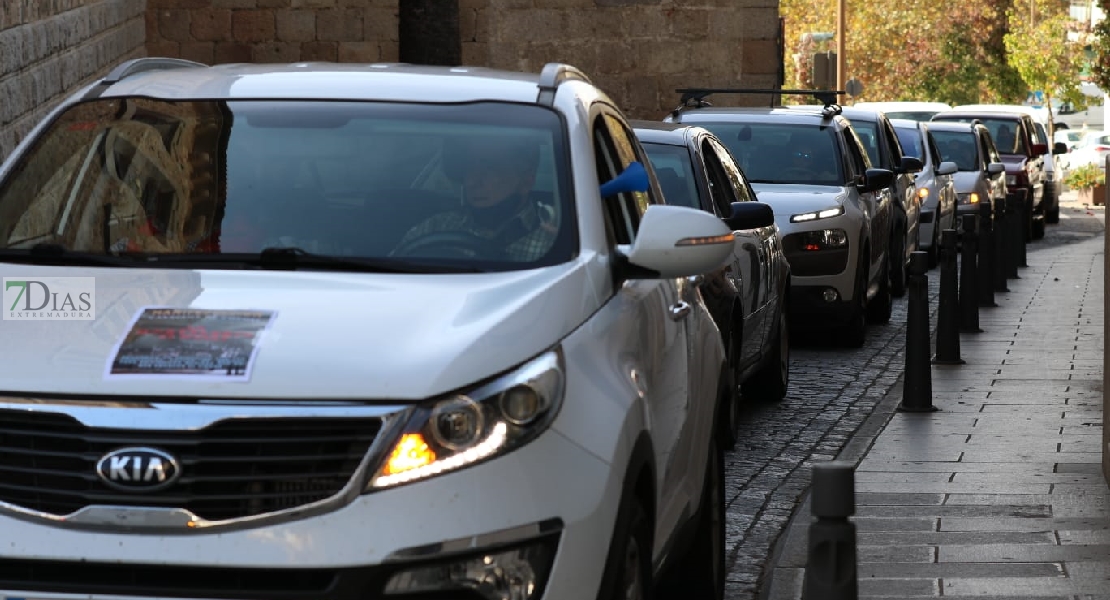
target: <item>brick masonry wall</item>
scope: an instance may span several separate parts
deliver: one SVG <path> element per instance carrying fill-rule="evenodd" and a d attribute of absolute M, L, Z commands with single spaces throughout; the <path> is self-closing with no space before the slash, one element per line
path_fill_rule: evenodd
<path fill-rule="evenodd" d="M 778 68 L 775 38 L 777 32 L 778 0 L 459 0 L 464 64 L 538 72 L 549 61 L 568 62 L 584 70 L 633 117 L 656 119 L 677 104 L 676 86 L 730 86 L 769 87 L 774 84 Z M 180 57 L 207 63 L 321 61 L 361 62 L 398 60 L 397 11 L 398 0 L 149 0 L 146 17 L 148 54 Z M 723 97 L 713 99 L 719 105 L 762 104 L 763 98 Z"/>
<path fill-rule="evenodd" d="M 352 62 L 396 61 L 398 53 L 397 0 L 147 0 L 146 24 L 149 54 L 184 58 L 209 64 L 239 62 L 257 63 L 311 61 Z"/>
<path fill-rule="evenodd" d="M 145 54 L 144 0 L 0 0 L 0 161 L 7 156 L 36 123 L 65 96 L 122 61 Z"/>

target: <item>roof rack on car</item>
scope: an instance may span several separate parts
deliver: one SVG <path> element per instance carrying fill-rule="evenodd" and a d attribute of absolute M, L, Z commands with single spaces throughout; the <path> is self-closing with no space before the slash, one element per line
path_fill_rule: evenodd
<path fill-rule="evenodd" d="M 536 102 L 548 106 L 553 105 L 556 88 L 563 82 L 572 79 L 590 83 L 589 79 L 581 70 L 568 64 L 552 62 L 545 65 L 540 74 L 538 85 L 540 89 Z"/>
<path fill-rule="evenodd" d="M 101 80 L 102 84 L 109 85 L 117 83 L 127 77 L 143 72 L 168 69 L 204 67 L 209 66 L 202 63 L 182 59 L 163 57 L 143 57 L 129 60 L 119 65 Z"/>
<path fill-rule="evenodd" d="M 684 108 L 695 108 L 712 106 L 704 99 L 710 95 L 723 93 L 744 94 L 772 94 L 771 107 L 775 106 L 774 97 L 782 95 L 809 95 L 822 102 L 824 106 L 822 113 L 826 117 L 841 113 L 841 107 L 836 100 L 837 95 L 845 95 L 846 91 L 830 90 L 774 89 L 720 88 L 678 88 L 676 92 L 682 94 L 681 103 L 672 113 L 675 117 Z"/>

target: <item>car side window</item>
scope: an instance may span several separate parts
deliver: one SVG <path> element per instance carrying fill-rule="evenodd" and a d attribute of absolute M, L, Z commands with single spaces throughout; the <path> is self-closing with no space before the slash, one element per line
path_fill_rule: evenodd
<path fill-rule="evenodd" d="M 633 162 L 638 162 L 648 167 L 649 160 L 637 142 L 633 133 L 622 121 L 613 115 L 606 113 L 603 118 L 616 150 L 621 172 Z M 636 213 L 637 228 L 639 219 L 649 205 L 658 203 L 651 188 L 645 192 L 632 192 L 627 195 L 633 202 L 632 210 Z"/>
<path fill-rule="evenodd" d="M 845 144 L 847 153 L 850 181 L 855 183 L 859 176 L 863 175 L 871 165 L 870 160 L 863 150 L 860 140 L 851 127 L 846 127 L 844 131 Z"/>
<path fill-rule="evenodd" d="M 986 149 L 984 156 L 985 159 L 988 163 L 993 162 L 1002 162 L 996 146 L 989 134 L 985 133 L 979 136 Z"/>
<path fill-rule="evenodd" d="M 722 143 L 715 139 L 710 139 L 710 143 L 717 151 L 718 156 L 729 178 L 733 185 L 736 201 L 744 202 L 751 201 L 755 201 L 755 194 L 735 157 Z"/>
<path fill-rule="evenodd" d="M 731 203 L 737 201 L 735 193 L 734 184 L 727 172 L 717 151 L 709 141 L 705 139 L 701 146 L 701 152 L 705 166 L 707 170 L 712 200 L 718 216 L 724 217 L 731 215 Z"/>
<path fill-rule="evenodd" d="M 881 123 L 880 129 L 886 139 L 890 152 L 894 168 L 900 167 L 904 152 L 899 139 L 889 122 L 884 120 Z"/>
<path fill-rule="evenodd" d="M 934 136 L 930 133 L 926 133 L 926 139 L 927 151 L 929 154 L 931 163 L 936 166 L 939 166 L 942 161 L 941 155 Z"/>
<path fill-rule="evenodd" d="M 625 193 L 601 198 L 606 218 L 606 228 L 612 244 L 631 244 L 635 235 L 636 223 L 627 207 L 631 204 Z M 613 179 L 620 173 L 619 160 L 615 147 L 606 128 L 599 117 L 595 122 L 593 129 L 593 142 L 598 181 L 603 184 Z"/>

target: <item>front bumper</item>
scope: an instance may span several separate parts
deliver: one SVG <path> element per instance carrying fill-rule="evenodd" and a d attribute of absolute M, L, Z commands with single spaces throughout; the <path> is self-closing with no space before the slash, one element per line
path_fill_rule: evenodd
<path fill-rule="evenodd" d="M 822 328 L 833 327 L 849 323 L 854 314 L 855 303 L 850 299 L 846 299 L 842 296 L 835 300 L 830 301 L 825 298 L 826 291 L 831 287 L 824 285 L 801 285 L 795 282 L 791 286 L 789 305 L 788 309 L 790 313 L 792 327 L 805 328 Z"/>
<path fill-rule="evenodd" d="M 550 558 L 538 562 L 551 565 L 543 600 L 574 600 L 597 596 L 620 496 L 620 479 L 613 480 L 609 466 L 554 430 L 549 430 L 533 442 L 495 460 L 426 481 L 364 495 L 338 510 L 317 516 L 259 527 L 213 533 L 195 532 L 168 534 L 79 530 L 0 514 L 0 525 L 7 539 L 0 551 L 0 598 L 111 600 L 149 598 L 206 598 L 253 600 L 358 600 L 406 598 L 383 593 L 383 588 L 397 572 L 457 563 L 465 556 L 481 558 L 507 548 L 528 547 L 533 554 L 548 549 Z M 444 590 L 420 598 L 485 599 L 466 591 Z"/>

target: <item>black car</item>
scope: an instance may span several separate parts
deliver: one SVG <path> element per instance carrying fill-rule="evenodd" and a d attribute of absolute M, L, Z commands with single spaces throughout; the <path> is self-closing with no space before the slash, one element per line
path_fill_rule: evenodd
<path fill-rule="evenodd" d="M 634 131 L 647 153 L 666 203 L 698 208 L 719 216 L 734 230 L 735 244 L 731 261 L 722 269 L 706 275 L 701 285 L 702 295 L 721 332 L 734 380 L 733 387 L 745 396 L 776 401 L 785 396 L 789 380 L 789 327 L 784 302 L 788 294 L 790 274 L 772 208 L 756 200 L 756 196 L 731 153 L 716 136 L 704 128 L 647 121 L 632 121 Z M 730 419 L 719 420 L 728 429 L 724 438 L 732 444 L 737 425 L 736 397 Z"/>
<path fill-rule="evenodd" d="M 890 170 L 895 174 L 890 187 L 892 198 L 893 213 L 891 235 L 890 287 L 892 295 L 899 297 L 904 295 L 907 287 L 909 262 L 912 254 L 920 248 L 920 225 L 922 209 L 921 200 L 917 193 L 916 176 L 923 168 L 923 161 L 918 157 L 905 153 L 894 128 L 884 113 L 874 109 L 844 107 L 841 112 L 853 125 L 874 167 Z"/>

